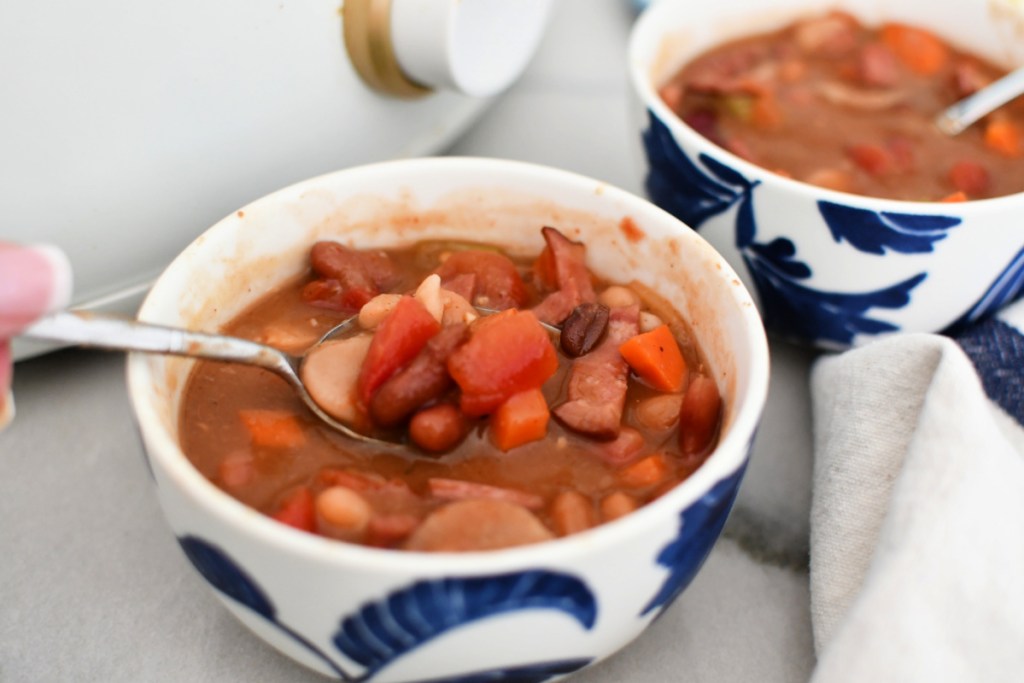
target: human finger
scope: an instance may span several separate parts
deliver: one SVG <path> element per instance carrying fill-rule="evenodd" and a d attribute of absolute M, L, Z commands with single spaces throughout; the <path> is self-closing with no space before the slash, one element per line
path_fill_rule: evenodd
<path fill-rule="evenodd" d="M 65 253 L 53 245 L 37 245 L 23 246 L 7 243 L 0 243 L 0 339 L 6 339 L 16 334 L 44 313 L 66 307 L 70 300 L 72 288 L 71 266 Z M 7 384 L 0 384 L 0 389 L 6 389 Z"/>

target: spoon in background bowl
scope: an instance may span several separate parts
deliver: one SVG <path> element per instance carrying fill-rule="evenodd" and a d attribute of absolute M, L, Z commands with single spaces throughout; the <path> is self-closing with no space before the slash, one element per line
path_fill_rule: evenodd
<path fill-rule="evenodd" d="M 146 323 L 130 319 L 84 312 L 61 311 L 42 318 L 22 332 L 21 336 L 42 341 L 66 343 L 78 346 L 108 350 L 146 352 L 198 358 L 258 366 L 279 375 L 296 391 L 303 402 L 315 415 L 333 429 L 355 440 L 378 445 L 394 445 L 358 431 L 331 416 L 314 400 L 302 379 L 301 370 L 303 360 L 326 342 L 337 338 L 358 324 L 358 315 L 348 318 L 329 330 L 301 356 L 291 355 L 272 347 L 245 339 Z"/>
<path fill-rule="evenodd" d="M 984 116 L 1024 93 L 1024 65 L 945 109 L 935 118 L 935 125 L 946 135 L 955 136 Z"/>

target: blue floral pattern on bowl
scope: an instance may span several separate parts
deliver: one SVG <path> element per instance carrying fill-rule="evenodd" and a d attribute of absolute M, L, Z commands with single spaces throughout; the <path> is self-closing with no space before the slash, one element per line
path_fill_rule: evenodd
<path fill-rule="evenodd" d="M 656 558 L 658 564 L 667 568 L 669 573 L 659 590 L 641 612 L 642 616 L 659 609 L 658 616 L 674 601 L 691 582 L 703 564 L 720 535 L 736 497 L 745 471 L 753 441 L 747 447 L 747 458 L 737 471 L 719 481 L 703 496 L 680 513 L 678 534 L 675 539 L 663 548 Z"/>
<path fill-rule="evenodd" d="M 327 665 L 341 679 L 347 681 L 368 681 L 390 664 L 429 641 L 455 628 L 482 619 L 520 610 L 545 609 L 558 610 L 572 617 L 585 630 L 593 629 L 597 616 L 597 602 L 592 592 L 579 578 L 546 570 L 534 570 L 482 577 L 462 578 L 444 578 L 422 581 L 394 591 L 379 600 L 362 605 L 356 613 L 342 617 L 331 641 L 345 657 L 363 668 L 360 674 L 350 673 L 308 639 L 280 621 L 273 601 L 251 576 L 232 558 L 215 544 L 193 535 L 186 535 L 177 540 L 195 568 L 215 589 L 259 615 L 289 636 Z M 509 668 L 477 672 L 443 679 L 449 683 L 472 683 L 488 681 L 514 681 L 522 683 L 538 683 L 573 672 L 592 663 L 590 657 L 552 662 L 537 662 Z"/>
<path fill-rule="evenodd" d="M 928 271 L 921 271 L 880 288 L 861 291 L 831 291 L 814 288 L 807 283 L 815 269 L 799 256 L 796 240 L 779 236 L 767 242 L 758 240 L 758 222 L 753 200 L 759 184 L 705 153 L 698 154 L 695 162 L 682 150 L 667 126 L 648 110 L 649 127 L 642 134 L 649 167 L 644 186 L 651 200 L 698 231 L 706 221 L 735 207 L 734 243 L 757 291 L 765 327 L 783 335 L 824 346 L 843 347 L 851 345 L 857 336 L 901 331 L 900 325 L 876 316 L 879 309 L 896 311 L 909 305 L 915 288 L 927 279 Z M 845 245 L 862 254 L 883 257 L 890 253 L 914 255 L 933 252 L 950 231 L 963 223 L 959 216 L 875 211 L 822 200 L 817 202 L 818 211 L 835 244 Z M 1024 253 L 1023 249 L 964 317 L 973 321 L 988 314 L 1024 290 Z"/>

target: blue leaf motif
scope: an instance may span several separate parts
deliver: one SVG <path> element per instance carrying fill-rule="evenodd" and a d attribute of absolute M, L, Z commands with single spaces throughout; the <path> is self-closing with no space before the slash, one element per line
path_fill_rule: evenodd
<path fill-rule="evenodd" d="M 556 676 L 564 676 L 574 672 L 590 664 L 593 659 L 575 659 L 562 661 L 533 664 L 520 667 L 493 670 L 473 673 L 462 676 L 448 677 L 438 680 L 437 683 L 489 683 L 495 682 L 510 683 L 540 683 Z M 422 683 L 431 683 L 429 680 Z"/>
<path fill-rule="evenodd" d="M 766 261 L 771 263 L 776 270 L 794 279 L 801 279 L 808 278 L 811 274 L 811 270 L 805 263 L 795 260 L 796 248 L 792 241 L 786 238 L 777 238 L 769 243 L 752 243 L 749 248 L 754 253 Z"/>
<path fill-rule="evenodd" d="M 311 642 L 300 634 L 277 620 L 275 607 L 270 599 L 254 580 L 225 552 L 210 542 L 193 535 L 187 535 L 178 538 L 179 543 L 188 558 L 201 575 L 217 590 L 254 611 L 320 659 L 343 680 L 352 680 L 349 676 Z"/>
<path fill-rule="evenodd" d="M 225 553 L 221 549 L 206 541 L 194 536 L 186 536 L 178 539 L 180 545 L 188 558 L 201 575 L 216 589 L 271 621 L 275 619 L 275 608 L 271 601 L 258 585 Z"/>
<path fill-rule="evenodd" d="M 900 253 L 932 253 L 934 243 L 945 238 L 948 230 L 960 224 L 963 219 L 952 216 L 912 214 L 889 212 L 877 212 L 819 200 L 818 207 L 836 242 L 841 243 L 844 239 L 861 252 L 883 254 L 887 248 Z"/>
<path fill-rule="evenodd" d="M 571 576 L 542 570 L 531 571 L 475 578 L 448 578 L 417 582 L 382 599 L 362 606 L 358 612 L 343 619 L 333 641 L 341 652 L 367 669 L 367 675 L 379 670 L 399 656 L 452 629 L 470 622 L 508 612 L 529 609 L 558 609 L 574 618 L 586 629 L 591 629 L 596 621 L 597 605 L 594 595 L 580 579 Z"/>
<path fill-rule="evenodd" d="M 946 332 L 957 332 L 990 315 L 1012 301 L 1024 294 L 1024 249 L 1021 249 L 996 278 L 982 297 L 962 316 L 948 328 Z"/>
<path fill-rule="evenodd" d="M 681 512 L 678 536 L 657 555 L 657 563 L 669 569 L 669 574 L 660 589 L 642 611 L 641 616 L 671 603 L 692 580 L 703 563 L 721 532 L 736 497 L 746 466 L 746 462 L 734 473 L 718 482 L 700 499 Z M 749 453 L 752 442 L 748 446 Z"/>
<path fill-rule="evenodd" d="M 653 113 L 648 111 L 649 127 L 642 135 L 649 163 L 649 169 L 645 183 L 646 192 L 653 201 L 696 230 L 708 219 L 729 209 L 750 188 L 750 183 L 737 173 L 705 155 L 699 157 L 711 172 L 724 182 L 720 182 L 702 171 L 684 154 L 668 129 Z"/>
<path fill-rule="evenodd" d="M 850 293 L 824 291 L 805 287 L 773 269 L 770 264 L 758 259 L 744 256 L 744 261 L 753 278 L 761 304 L 763 318 L 766 327 L 785 331 L 798 338 L 830 341 L 842 345 L 849 345 L 858 333 L 874 334 L 899 330 L 897 326 L 884 321 L 868 317 L 865 313 L 874 308 L 898 309 L 908 304 L 912 290 L 927 278 L 927 273 L 920 273 L 893 285 L 874 291 Z"/>

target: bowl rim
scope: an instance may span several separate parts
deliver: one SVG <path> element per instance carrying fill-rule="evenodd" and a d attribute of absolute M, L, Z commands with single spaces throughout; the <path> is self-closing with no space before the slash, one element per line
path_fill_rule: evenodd
<path fill-rule="evenodd" d="M 149 460 L 158 462 L 162 472 L 196 506 L 263 546 L 310 560 L 378 572 L 455 575 L 561 562 L 603 547 L 612 547 L 631 537 L 642 536 L 643 528 L 662 523 L 666 514 L 674 518 L 710 491 L 716 483 L 739 471 L 746 463 L 767 397 L 769 374 L 769 348 L 764 328 L 751 296 L 728 264 L 701 236 L 670 214 L 638 196 L 604 182 L 564 170 L 526 162 L 470 157 L 426 157 L 378 162 L 339 170 L 303 180 L 258 198 L 239 210 L 296 198 L 314 187 L 360 185 L 360 178 L 380 174 L 397 177 L 443 170 L 486 179 L 517 178 L 548 181 L 564 190 L 593 193 L 628 207 L 635 217 L 674 226 L 682 238 L 704 244 L 718 259 L 715 267 L 708 270 L 731 293 L 744 334 L 733 348 L 749 348 L 747 392 L 737 398 L 731 426 L 708 458 L 693 474 L 656 500 L 619 519 L 583 532 L 545 542 L 500 550 L 453 553 L 382 549 L 350 544 L 291 529 L 245 505 L 211 483 L 188 460 L 159 416 L 153 378 L 145 354 L 130 353 L 126 364 L 129 401 Z M 146 319 L 149 303 L 161 294 L 162 273 L 140 308 L 139 319 Z M 233 211 L 199 235 L 193 245 L 213 231 L 224 231 L 237 212 Z M 168 265 L 164 272 L 181 268 L 187 248 Z M 454 182 L 453 187 L 473 187 L 475 180 Z"/>
<path fill-rule="evenodd" d="M 681 140 L 702 151 L 711 153 L 746 176 L 766 184 L 777 184 L 787 191 L 802 195 L 806 198 L 821 198 L 839 203 L 869 205 L 885 211 L 900 213 L 943 213 L 1001 209 L 1003 204 L 1024 202 L 1024 191 L 1012 194 L 953 203 L 919 200 L 904 200 L 863 195 L 816 186 L 802 181 L 782 176 L 749 161 L 718 145 L 696 131 L 671 110 L 658 94 L 650 69 L 652 64 L 645 55 L 655 55 L 658 51 L 650 47 L 651 40 L 662 46 L 671 31 L 681 28 L 683 24 L 678 18 L 684 11 L 685 3 L 653 2 L 639 15 L 630 30 L 627 45 L 629 79 L 634 94 L 638 96 L 646 111 L 652 112 L 669 129 L 677 143 Z M 833 8 L 831 4 L 826 3 L 821 6 L 822 10 Z"/>

